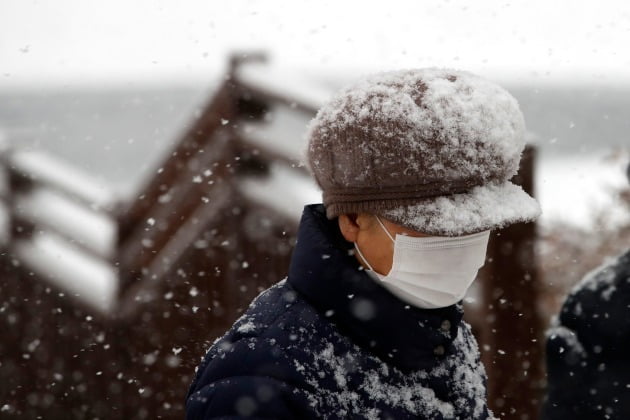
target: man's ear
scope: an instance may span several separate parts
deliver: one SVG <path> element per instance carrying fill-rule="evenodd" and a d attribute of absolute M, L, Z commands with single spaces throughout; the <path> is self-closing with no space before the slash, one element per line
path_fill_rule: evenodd
<path fill-rule="evenodd" d="M 357 223 L 357 214 L 343 214 L 338 217 L 338 222 L 340 230 L 344 238 L 349 242 L 356 242 L 357 236 L 360 229 L 359 225 Z"/>

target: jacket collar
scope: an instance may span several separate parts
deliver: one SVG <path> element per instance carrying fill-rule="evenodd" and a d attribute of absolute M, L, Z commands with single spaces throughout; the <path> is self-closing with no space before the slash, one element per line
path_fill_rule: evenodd
<path fill-rule="evenodd" d="M 321 314 L 336 324 L 340 331 L 361 347 L 370 351 L 381 359 L 405 371 L 429 368 L 452 350 L 452 343 L 457 334 L 463 311 L 460 304 L 438 309 L 421 309 L 410 306 L 396 297 L 371 278 L 362 268 L 353 254 L 353 244 L 346 241 L 340 233 L 336 220 L 327 220 L 323 204 L 305 206 L 299 228 L 297 242 L 290 265 L 288 281 Z"/>

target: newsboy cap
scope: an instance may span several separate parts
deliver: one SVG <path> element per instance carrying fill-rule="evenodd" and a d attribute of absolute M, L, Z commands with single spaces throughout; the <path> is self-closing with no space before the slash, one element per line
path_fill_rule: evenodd
<path fill-rule="evenodd" d="M 471 73 L 447 69 L 428 68 L 379 73 L 365 78 L 339 92 L 320 109 L 307 128 L 307 161 L 311 172 L 323 192 L 323 200 L 329 219 L 344 214 L 364 212 L 376 214 L 413 230 L 436 236 L 458 236 L 506 226 L 513 223 L 533 220 L 541 213 L 538 203 L 518 186 L 508 181 L 516 174 L 524 144 L 525 123 L 517 102 L 504 88 Z"/>

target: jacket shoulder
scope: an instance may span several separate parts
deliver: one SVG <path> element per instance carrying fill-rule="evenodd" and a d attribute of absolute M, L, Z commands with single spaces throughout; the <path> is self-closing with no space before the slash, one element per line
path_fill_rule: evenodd
<path fill-rule="evenodd" d="M 228 332 L 211 346 L 198 370 L 187 397 L 187 413 L 208 413 L 226 415 L 238 415 L 239 412 L 252 412 L 247 415 L 264 416 L 279 418 L 292 418 L 295 414 L 295 410 L 302 410 L 309 405 L 297 391 L 304 385 L 293 360 L 289 358 L 284 350 L 292 336 L 292 331 L 301 328 L 315 320 L 317 315 L 297 294 L 286 282 L 282 281 L 264 292 L 255 299 L 247 310 L 233 325 Z M 210 417 L 199 417 L 195 414 L 192 418 L 212 418 Z M 292 416 L 284 417 L 285 413 L 292 413 Z"/>
<path fill-rule="evenodd" d="M 630 300 L 630 251 L 609 261 L 587 275 L 571 292 L 564 303 L 559 316 L 561 324 L 577 334 L 587 352 L 598 351 L 595 346 L 606 347 L 610 345 L 630 347 L 630 320 L 630 308 L 628 304 Z"/>
<path fill-rule="evenodd" d="M 548 376 L 548 391 L 542 418 L 626 418 L 630 412 L 630 401 L 626 385 L 630 376 L 630 367 L 627 363 L 627 355 L 630 350 L 630 282 L 630 251 L 607 262 L 587 275 L 571 292 L 564 303 L 559 316 L 547 333 L 546 353 Z M 606 415 L 602 409 L 613 410 Z"/>

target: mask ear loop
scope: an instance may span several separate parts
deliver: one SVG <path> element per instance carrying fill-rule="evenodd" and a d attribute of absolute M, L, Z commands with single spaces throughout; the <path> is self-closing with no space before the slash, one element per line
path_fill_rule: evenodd
<path fill-rule="evenodd" d="M 354 246 L 355 248 L 361 258 L 366 265 L 368 266 L 369 270 L 374 271 L 373 269 L 367 260 L 363 255 L 355 241 Z"/>
<path fill-rule="evenodd" d="M 354 247 L 359 255 L 363 261 L 371 271 L 375 271 L 364 256 L 358 246 L 356 242 L 355 241 L 354 246 Z M 385 232 L 392 242 L 395 243 L 395 241 L 378 216 L 379 215 L 375 215 L 376 218 L 381 227 Z"/>
<path fill-rule="evenodd" d="M 385 232 L 392 242 L 395 243 L 395 240 L 386 228 L 380 219 L 378 215 L 375 215 L 376 220 L 377 220 L 381 227 Z"/>

